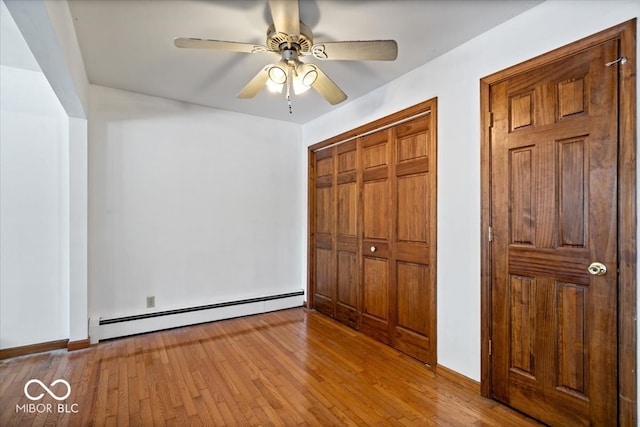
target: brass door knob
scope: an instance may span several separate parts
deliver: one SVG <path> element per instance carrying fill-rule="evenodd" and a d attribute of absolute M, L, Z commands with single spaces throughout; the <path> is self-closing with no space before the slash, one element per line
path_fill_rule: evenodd
<path fill-rule="evenodd" d="M 600 276 L 606 274 L 607 270 L 607 267 L 603 264 L 599 262 L 594 262 L 588 267 L 588 271 L 591 275 Z"/>

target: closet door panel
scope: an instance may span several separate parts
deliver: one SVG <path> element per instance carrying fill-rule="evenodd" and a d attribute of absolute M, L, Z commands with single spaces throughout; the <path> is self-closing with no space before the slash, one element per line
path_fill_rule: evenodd
<path fill-rule="evenodd" d="M 359 323 L 358 306 L 359 273 L 358 268 L 358 188 L 357 169 L 358 161 L 356 140 L 336 146 L 337 154 L 337 240 L 336 250 L 337 270 L 337 289 L 335 313 L 336 319 L 356 329 Z"/>
<path fill-rule="evenodd" d="M 315 206 L 314 219 L 315 225 L 314 248 L 314 283 L 313 308 L 322 313 L 333 317 L 336 295 L 335 232 L 335 172 L 335 162 L 334 149 L 326 149 L 315 153 L 315 170 L 316 174 L 315 185 Z"/>
<path fill-rule="evenodd" d="M 431 340 L 435 323 L 435 277 L 433 261 L 435 253 L 430 246 L 435 240 L 435 148 L 431 145 L 430 128 L 430 115 L 398 126 L 395 130 L 395 152 L 393 198 L 395 208 L 393 214 L 394 221 L 393 236 L 394 259 L 396 275 L 394 283 L 393 333 L 393 346 L 414 357 L 429 364 L 435 364 L 435 352 Z"/>
<path fill-rule="evenodd" d="M 357 171 L 357 147 L 356 140 L 348 142 L 344 143 L 337 147 L 338 153 L 338 173 L 343 174 L 346 172 Z"/>
<path fill-rule="evenodd" d="M 431 312 L 430 304 L 431 298 L 429 286 L 425 286 L 429 279 L 429 267 L 423 264 L 403 262 L 397 262 L 397 307 L 394 340 L 394 346 L 400 350 L 415 357 L 429 364 L 429 319 L 437 314 Z"/>
<path fill-rule="evenodd" d="M 361 328 L 364 333 L 386 343 L 390 343 L 390 339 L 388 331 L 389 325 L 389 293 L 390 289 L 388 280 L 389 274 L 389 261 L 386 259 L 375 258 L 367 256 L 363 260 L 363 280 L 365 284 L 364 289 L 363 304 L 363 308 L 361 320 Z"/>
<path fill-rule="evenodd" d="M 316 233 L 322 234 L 331 235 L 333 230 L 332 224 L 333 212 L 333 195 L 332 186 L 322 187 L 316 189 Z"/>
<path fill-rule="evenodd" d="M 320 312 L 328 315 L 333 316 L 333 305 L 335 289 L 335 274 L 333 258 L 333 250 L 316 247 L 315 293 L 314 298 L 314 308 Z"/>
<path fill-rule="evenodd" d="M 356 217 L 357 205 L 357 186 L 355 180 L 352 182 L 344 183 L 338 185 L 338 221 L 337 228 L 339 240 L 356 239 L 357 215 Z"/>
<path fill-rule="evenodd" d="M 389 247 L 391 234 L 390 161 L 392 157 L 390 138 L 390 131 L 385 130 L 372 134 L 361 139 L 362 161 L 362 263 L 363 299 L 360 326 L 363 332 L 385 343 L 391 343 L 390 328 L 390 314 L 392 285 L 389 281 L 393 278 Z"/>
<path fill-rule="evenodd" d="M 406 176 L 401 176 L 397 178 L 397 239 L 398 243 L 414 243 L 427 244 L 429 231 L 428 227 L 428 223 L 425 219 L 429 210 L 428 175 L 424 173 Z"/>
<path fill-rule="evenodd" d="M 388 152 L 386 144 L 387 142 L 387 131 L 382 131 L 375 134 L 365 137 L 363 141 L 363 148 L 362 150 L 363 154 L 362 158 L 363 170 L 367 170 L 381 166 L 388 166 Z"/>
<path fill-rule="evenodd" d="M 341 251 L 339 250 L 337 254 L 337 290 L 336 313 L 336 319 L 344 323 L 353 328 L 357 328 L 358 322 L 358 261 L 357 252 L 349 251 Z"/>
<path fill-rule="evenodd" d="M 429 312 L 428 301 L 429 288 L 421 285 L 428 280 L 428 267 L 424 265 L 404 262 L 398 262 L 397 267 L 398 297 L 397 324 L 400 326 L 418 333 L 426 334 L 428 332 L 427 327 L 427 321 Z"/>
<path fill-rule="evenodd" d="M 388 227 L 388 213 L 387 203 L 389 198 L 388 193 L 388 179 L 365 182 L 363 193 L 363 222 L 364 240 L 377 239 L 387 241 L 389 232 Z"/>

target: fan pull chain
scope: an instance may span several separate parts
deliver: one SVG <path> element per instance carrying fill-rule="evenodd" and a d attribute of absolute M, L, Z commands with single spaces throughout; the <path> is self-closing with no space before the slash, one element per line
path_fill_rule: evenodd
<path fill-rule="evenodd" d="M 292 75 L 291 68 L 289 68 L 288 71 L 287 79 L 286 84 L 287 82 L 287 88 L 286 95 L 290 116 L 292 113 L 292 107 L 290 93 L 292 79 Z"/>

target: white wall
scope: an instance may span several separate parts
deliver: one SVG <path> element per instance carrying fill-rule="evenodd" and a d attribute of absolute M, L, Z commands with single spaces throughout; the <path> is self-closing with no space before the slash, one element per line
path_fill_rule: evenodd
<path fill-rule="evenodd" d="M 66 336 L 71 341 L 79 341 L 88 338 L 87 305 L 87 125 L 85 107 L 87 101 L 88 83 L 67 1 L 35 0 L 27 2 L 14 0 L 3 0 L 0 6 L 2 20 L 1 55 L 2 64 L 15 68 L 37 71 L 40 76 L 35 86 L 27 84 L 26 97 L 15 91 L 23 85 L 4 78 L 1 94 L 10 111 L 19 108 L 21 112 L 38 116 L 49 114 L 55 98 L 56 114 L 61 106 L 69 117 L 60 118 L 59 126 L 64 129 L 66 148 L 58 166 L 66 184 L 62 192 L 66 197 L 58 201 L 65 209 L 64 222 L 60 231 L 66 244 L 60 249 L 60 268 L 65 278 L 60 284 L 66 287 L 68 296 L 61 302 L 68 326 Z M 18 136 L 16 141 L 30 136 L 34 130 L 30 128 L 20 129 L 12 113 L 4 113 L 0 125 L 7 128 L 4 133 L 15 132 Z M 19 181 L 13 180 L 4 184 L 5 193 L 20 190 Z M 5 304 L 14 304 L 13 309 L 17 307 L 27 311 L 29 306 L 23 306 L 21 300 L 4 300 Z M 13 325 L 12 334 L 17 334 L 29 328 L 29 323 Z M 25 344 L 42 342 L 27 332 L 25 336 Z M 42 283 L 44 295 L 52 293 L 46 283 Z M 44 82 L 48 86 L 48 91 L 37 91 Z M 39 322 L 46 322 L 49 313 L 44 312 Z M 28 74 L 21 74 L 23 78 L 28 80 Z"/>
<path fill-rule="evenodd" d="M 0 129 L 0 349 L 69 338 L 69 262 L 68 121 L 66 115 L 44 75 L 40 72 L 4 66 L 0 66 L 0 86 L 2 90 L 0 101 L 1 124 Z"/>
<path fill-rule="evenodd" d="M 292 124 L 206 108 L 92 85 L 89 92 L 89 280 L 90 316 L 113 317 L 262 296 L 303 289 L 300 241 L 304 241 L 303 225 L 304 215 L 299 182 L 307 180 L 304 169 L 298 161 L 302 151 L 300 126 Z M 146 296 L 155 296 L 155 310 L 146 309 Z"/>
<path fill-rule="evenodd" d="M 87 120 L 83 118 L 68 117 L 69 151 L 69 278 L 70 282 L 69 317 L 70 321 L 69 340 L 74 342 L 88 339 L 88 199 L 88 163 Z"/>
<path fill-rule="evenodd" d="M 303 139 L 307 146 L 433 97 L 438 97 L 438 262 L 437 266 L 438 342 L 438 363 L 476 380 L 480 379 L 480 125 L 479 80 L 485 76 L 640 15 L 640 1 L 548 1 L 474 39 L 371 93 L 303 126 Z"/>

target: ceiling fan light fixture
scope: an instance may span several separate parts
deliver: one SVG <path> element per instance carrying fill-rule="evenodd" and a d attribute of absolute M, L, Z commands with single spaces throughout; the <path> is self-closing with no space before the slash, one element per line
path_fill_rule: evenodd
<path fill-rule="evenodd" d="M 315 82 L 318 76 L 317 68 L 310 64 L 300 63 L 296 69 L 295 77 L 293 81 L 294 94 L 300 94 L 306 92 Z"/>
<path fill-rule="evenodd" d="M 269 78 L 268 82 L 272 82 L 276 85 L 284 85 L 287 79 L 287 73 L 280 65 L 275 65 L 268 69 L 268 74 Z"/>
<path fill-rule="evenodd" d="M 271 79 L 267 79 L 266 84 L 267 89 L 272 93 L 282 93 L 283 89 L 285 85 L 276 83 L 272 80 Z"/>
<path fill-rule="evenodd" d="M 302 80 L 298 77 L 297 77 L 293 79 L 293 88 L 294 94 L 299 95 L 307 91 L 310 87 L 303 84 Z"/>
<path fill-rule="evenodd" d="M 318 66 L 301 62 L 299 57 L 310 56 L 322 60 L 394 61 L 398 55 L 397 41 L 391 40 L 366 40 L 325 42 L 314 45 L 312 30 L 300 21 L 300 0 L 267 0 L 273 23 L 267 30 L 266 45 L 219 40 L 179 37 L 174 39 L 174 45 L 179 48 L 209 49 L 256 54 L 268 52 L 280 55 L 281 60 L 274 64 L 263 67 L 236 96 L 243 99 L 253 98 L 266 86 L 269 91 L 275 93 L 285 93 L 291 114 L 291 93 L 300 94 L 312 87 L 332 106 L 347 100 L 347 96 Z"/>
<path fill-rule="evenodd" d="M 299 71 L 298 75 L 303 85 L 308 88 L 312 86 L 315 82 L 318 76 L 317 68 L 313 65 L 309 64 L 303 64 L 299 67 Z"/>

